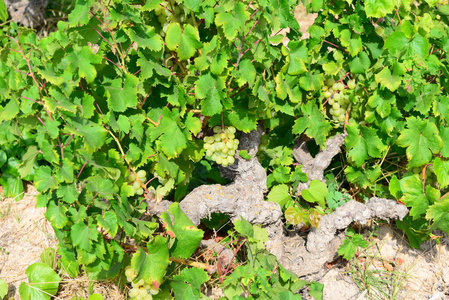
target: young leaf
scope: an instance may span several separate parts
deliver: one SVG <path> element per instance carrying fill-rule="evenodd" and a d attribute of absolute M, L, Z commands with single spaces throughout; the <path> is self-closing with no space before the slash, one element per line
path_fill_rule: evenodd
<path fill-rule="evenodd" d="M 291 199 L 291 197 L 289 193 L 289 189 L 287 185 L 283 184 L 281 185 L 277 185 L 272 188 L 267 196 L 267 200 L 273 202 L 277 203 L 282 207 L 284 207 Z"/>
<path fill-rule="evenodd" d="M 302 191 L 301 196 L 307 201 L 313 203 L 318 203 L 321 207 L 325 208 L 325 196 L 327 195 L 328 191 L 326 184 L 319 180 L 312 180 L 308 189 Z"/>

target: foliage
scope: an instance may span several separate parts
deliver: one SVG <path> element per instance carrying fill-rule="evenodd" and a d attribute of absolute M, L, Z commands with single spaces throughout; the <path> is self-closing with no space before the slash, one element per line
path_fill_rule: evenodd
<path fill-rule="evenodd" d="M 369 246 L 368 242 L 364 239 L 362 235 L 358 234 L 356 234 L 352 228 L 349 228 L 346 232 L 346 237 L 344 241 L 340 246 L 338 250 L 338 254 L 343 256 L 344 259 L 349 260 L 353 258 L 356 254 L 357 250 L 360 248 L 365 249 Z"/>
<path fill-rule="evenodd" d="M 61 279 L 57 273 L 53 269 L 47 265 L 43 263 L 35 263 L 27 268 L 26 273 L 29 281 L 28 283 L 22 282 L 19 288 L 19 291 L 21 299 L 28 300 L 34 299 L 39 300 L 48 300 L 52 298 L 52 296 L 56 295 Z"/>
<path fill-rule="evenodd" d="M 448 102 L 448 26 L 449 6 L 430 1 L 302 1 L 307 11 L 318 14 L 314 23 L 305 33 L 295 17 L 298 1 L 143 1 L 78 1 L 66 20 L 58 23 L 57 30 L 42 38 L 12 22 L 2 28 L 0 39 L 0 183 L 6 197 L 23 197 L 23 180 L 32 181 L 39 193 L 37 206 L 47 208 L 46 217 L 50 220 L 58 238 L 59 267 L 73 277 L 83 269 L 93 278 L 119 280 L 130 263 L 137 272 L 135 277 L 163 293 L 182 293 L 175 280 L 196 280 L 187 292 L 197 295 L 198 283 L 205 278 L 202 271 L 182 271 L 171 285 L 164 283 L 170 257 L 187 258 L 195 251 L 203 232 L 190 225 L 176 204 L 162 218 L 166 231 L 159 230 L 156 216 L 145 216 L 147 204 L 165 198 L 179 201 L 197 184 L 219 180 L 210 163 L 206 161 L 203 137 L 211 135 L 213 126 L 236 128 L 235 136 L 256 129 L 259 122 L 267 129 L 257 156 L 268 174 L 268 200 L 281 204 L 288 223 L 317 226 L 321 215 L 335 209 L 337 200 L 325 191 L 337 191 L 322 182 L 313 182 L 301 199 L 295 192 L 299 182 L 308 182 L 307 176 L 293 160 L 292 147 L 299 134 L 311 138 L 310 149 L 322 148 L 331 136 L 347 131 L 343 155 L 333 162 L 329 171 L 340 181 L 338 186 L 360 200 L 373 195 L 395 198 L 410 207 L 408 236 L 417 245 L 431 236 L 431 230 L 438 228 L 447 232 L 447 187 L 449 183 L 449 149 Z M 260 265 L 274 265 L 273 261 L 259 261 Z M 140 169 L 150 176 L 137 176 Z M 33 292 L 25 285 L 22 293 Z M 151 265 L 156 262 L 161 266 L 156 270 Z M 252 159 L 242 150 L 241 157 Z M 0 19 L 6 17 L 0 6 Z"/>
<path fill-rule="evenodd" d="M 317 299 L 322 299 L 322 290 L 316 290 L 315 287 L 318 283 L 314 282 L 310 283 L 304 280 L 300 280 L 297 276 L 277 263 L 276 257 L 265 249 L 264 242 L 268 240 L 268 235 L 266 231 L 259 226 L 253 226 L 243 219 L 235 222 L 235 228 L 239 235 L 243 237 L 247 252 L 248 259 L 246 264 L 238 266 L 233 273 L 226 277 L 223 283 L 224 293 L 228 299 L 303 299 L 296 292 L 306 287 L 311 287 L 310 295 L 313 295 Z"/>
<path fill-rule="evenodd" d="M 8 291 L 8 285 L 4 280 L 0 279 L 0 299 L 2 299 L 7 295 Z"/>

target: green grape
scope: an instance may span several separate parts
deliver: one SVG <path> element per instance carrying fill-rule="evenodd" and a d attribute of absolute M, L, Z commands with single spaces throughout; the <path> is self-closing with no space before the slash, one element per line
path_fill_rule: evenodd
<path fill-rule="evenodd" d="M 134 174 L 130 174 L 128 178 L 128 181 L 131 182 L 135 181 L 136 179 L 136 178 Z"/>
<path fill-rule="evenodd" d="M 330 98 L 328 102 L 331 106 L 332 105 L 335 103 L 335 100 L 332 98 Z"/>
<path fill-rule="evenodd" d="M 356 87 L 356 84 L 354 80 L 349 80 L 347 84 L 348 88 L 352 90 L 353 89 Z"/>
<path fill-rule="evenodd" d="M 326 85 L 329 86 L 333 86 L 335 82 L 336 81 L 332 78 L 330 78 L 326 81 Z"/>
<path fill-rule="evenodd" d="M 342 97 L 343 96 L 339 93 L 335 93 L 333 98 L 334 98 L 335 101 L 339 101 Z"/>
<path fill-rule="evenodd" d="M 233 164 L 235 161 L 235 159 L 233 155 L 231 155 L 227 157 L 227 159 L 229 164 Z M 234 153 L 235 155 L 235 150 Z"/>
<path fill-rule="evenodd" d="M 209 137 L 205 137 L 203 146 L 206 151 L 206 157 L 225 167 L 230 164 L 229 157 L 235 155 L 235 151 L 238 147 L 239 142 L 235 138 L 235 128 L 231 126 L 229 127 L 224 127 L 223 130 L 218 126 L 213 127 L 214 135 Z M 234 163 L 235 159 L 232 160 Z"/>
<path fill-rule="evenodd" d="M 334 103 L 332 106 L 333 109 L 335 110 L 339 110 L 340 108 L 340 104 L 338 103 Z"/>
<path fill-rule="evenodd" d="M 143 195 L 144 192 L 142 188 L 138 188 L 140 189 L 137 189 L 136 194 L 139 195 Z"/>
<path fill-rule="evenodd" d="M 323 95 L 326 99 L 327 98 L 331 97 L 332 93 L 328 91 L 327 91 L 323 93 Z"/>
<path fill-rule="evenodd" d="M 135 181 L 132 186 L 133 190 L 135 191 L 140 188 L 140 183 L 136 181 Z"/>
<path fill-rule="evenodd" d="M 137 176 L 140 178 L 145 178 L 146 176 L 146 171 L 144 170 L 140 170 L 137 172 Z"/>

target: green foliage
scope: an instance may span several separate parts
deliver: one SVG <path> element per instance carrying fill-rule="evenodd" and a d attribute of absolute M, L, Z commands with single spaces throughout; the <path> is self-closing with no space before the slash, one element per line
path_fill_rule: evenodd
<path fill-rule="evenodd" d="M 355 234 L 354 230 L 350 227 L 346 232 L 346 238 L 342 244 L 340 246 L 338 250 L 338 254 L 343 256 L 344 259 L 348 260 L 352 259 L 360 248 L 365 249 L 369 246 L 368 242 L 364 239 L 362 235 L 358 234 Z"/>
<path fill-rule="evenodd" d="M 8 285 L 4 280 L 0 279 L 0 299 L 2 299 L 7 295 L 8 291 Z"/>
<path fill-rule="evenodd" d="M 53 269 L 47 265 L 43 263 L 35 263 L 27 268 L 26 273 L 29 283 L 22 282 L 20 286 L 19 291 L 21 299 L 28 300 L 34 299 L 39 300 L 48 300 L 52 298 L 52 296 L 56 295 L 61 279 L 57 273 Z"/>
<path fill-rule="evenodd" d="M 244 299 L 303 299 L 296 293 L 301 289 L 307 287 L 311 287 L 310 295 L 312 295 L 317 299 L 322 299 L 322 284 L 321 289 L 316 287 L 316 282 L 309 283 L 303 280 L 298 279 L 296 275 L 280 266 L 277 261 L 276 257 L 265 249 L 264 242 L 268 240 L 268 234 L 266 230 L 257 225 L 252 225 L 243 219 L 235 222 L 235 228 L 239 235 L 245 238 L 245 243 L 248 259 L 246 264 L 238 266 L 233 273 L 226 277 L 222 285 L 225 294 L 228 299 L 243 299 L 242 295 L 245 295 Z"/>
<path fill-rule="evenodd" d="M 446 225 L 449 145 L 448 102 L 448 8 L 433 1 L 305 1 L 305 10 L 318 14 L 305 39 L 294 14 L 299 1 L 129 1 L 110 1 L 106 7 L 102 1 L 77 1 L 67 20 L 59 22 L 55 31 L 43 37 L 12 22 L 2 27 L 0 37 L 0 180 L 4 196 L 19 199 L 24 195 L 23 181 L 32 181 L 39 193 L 37 206 L 47 208 L 46 217 L 50 220 L 58 238 L 59 269 L 74 277 L 84 270 L 93 278 L 119 280 L 129 261 L 138 271 L 138 278 L 152 279 L 153 288 L 163 284 L 169 257 L 188 258 L 196 249 L 203 233 L 190 223 L 175 204 L 162 218 L 167 230 L 164 237 L 154 216 L 149 218 L 144 214 L 147 204 L 165 198 L 178 201 L 197 185 L 221 181 L 214 165 L 204 160 L 206 152 L 203 139 L 214 126 L 235 127 L 237 136 L 255 129 L 261 123 L 265 130 L 257 157 L 267 172 L 268 199 L 281 204 L 288 224 L 317 226 L 321 215 L 331 211 L 343 203 L 345 189 L 360 200 L 372 196 L 393 197 L 410 207 L 410 217 L 400 223 L 415 246 L 429 238 L 433 229 L 449 230 Z M 299 183 L 309 181 L 301 166 L 294 163 L 292 148 L 298 136 L 310 138 L 309 147 L 314 155 L 330 137 L 347 131 L 342 155 L 334 159 L 329 170 L 339 180 L 338 187 L 314 181 L 301 197 L 294 194 Z M 193 280 L 188 292 L 173 284 L 174 292 L 198 295 L 198 285 L 205 277 L 195 270 L 179 274 L 177 280 Z M 267 256 L 256 271 L 242 268 L 240 274 L 257 274 L 273 278 L 264 267 L 274 266 Z M 254 238 L 247 225 L 238 224 L 248 240 Z M 149 180 L 138 180 L 137 170 L 145 170 Z M 268 291 L 265 279 L 257 286 L 262 294 Z M 132 258 L 128 251 L 130 238 L 135 246 Z M 7 18 L 4 7 L 0 6 L 0 21 Z M 253 159 L 244 151 L 235 151 L 244 159 Z M 345 97 L 342 110 L 338 98 Z M 25 285 L 22 293 L 33 292 Z M 157 270 L 151 266 L 156 260 L 159 265 Z"/>

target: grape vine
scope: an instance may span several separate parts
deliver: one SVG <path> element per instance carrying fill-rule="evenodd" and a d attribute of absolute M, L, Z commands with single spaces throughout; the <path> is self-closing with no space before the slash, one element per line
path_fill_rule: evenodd
<path fill-rule="evenodd" d="M 178 203 L 200 186 L 228 182 L 221 175 L 239 168 L 239 162 L 258 161 L 266 174 L 266 190 L 259 193 L 280 207 L 289 227 L 318 227 L 323 218 L 351 199 L 361 202 L 372 197 L 394 199 L 410 208 L 409 216 L 398 223 L 416 247 L 433 236 L 431 231 L 439 229 L 449 233 L 449 176 L 448 71 L 449 7 L 446 0 L 404 1 L 383 0 L 283 1 L 189 1 L 168 0 L 144 1 L 78 1 L 72 12 L 46 37 L 11 21 L 0 29 L 0 183 L 6 197 L 23 197 L 23 181 L 31 181 L 39 192 L 36 205 L 44 207 L 59 240 L 58 255 L 69 276 L 76 276 L 82 271 L 97 279 L 127 280 L 132 286 L 130 296 L 136 299 L 159 299 L 189 295 L 194 299 L 201 298 L 203 284 L 216 275 L 209 275 L 203 265 L 194 267 L 188 260 L 197 250 L 205 234 L 181 210 Z M 318 157 L 334 137 L 340 137 L 338 156 L 328 159 L 328 170 L 322 170 Z M 264 135 L 252 154 L 248 154 L 243 136 L 260 129 Z M 299 13 L 314 15 L 314 23 L 306 28 Z M 218 188 L 207 199 L 214 203 L 213 195 L 225 197 Z M 148 215 L 149 208 L 161 208 L 152 215 Z M 164 199 L 174 202 L 169 208 Z"/>

